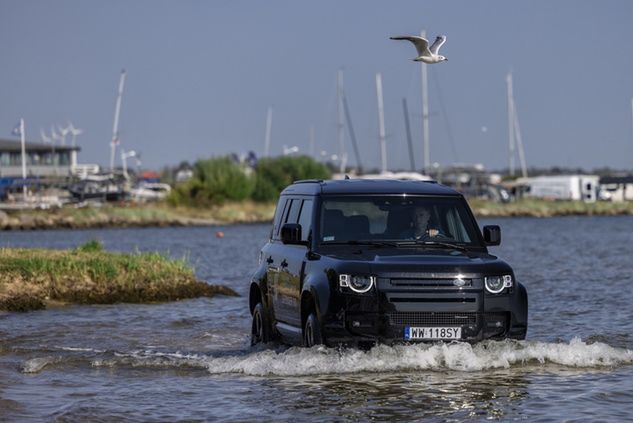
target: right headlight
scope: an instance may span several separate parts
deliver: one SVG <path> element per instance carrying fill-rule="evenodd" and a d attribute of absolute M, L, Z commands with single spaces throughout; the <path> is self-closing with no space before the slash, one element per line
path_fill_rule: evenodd
<path fill-rule="evenodd" d="M 513 284 L 513 280 L 512 275 L 500 275 L 498 276 L 488 276 L 484 277 L 485 287 L 487 291 L 493 294 L 497 294 L 502 292 L 506 288 L 512 288 Z"/>
<path fill-rule="evenodd" d="M 375 283 L 375 276 L 364 276 L 344 274 L 339 274 L 339 286 L 348 288 L 357 293 L 365 293 L 371 290 Z"/>

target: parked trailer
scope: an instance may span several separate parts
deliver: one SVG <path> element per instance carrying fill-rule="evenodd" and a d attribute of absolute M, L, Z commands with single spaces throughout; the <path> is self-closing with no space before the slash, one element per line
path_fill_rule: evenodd
<path fill-rule="evenodd" d="M 599 185 L 599 177 L 595 175 L 559 175 L 557 176 L 542 176 L 526 178 L 520 178 L 517 182 L 528 187 L 525 193 L 525 197 L 530 197 L 557 200 L 581 200 L 587 202 L 594 202 L 598 199 Z"/>

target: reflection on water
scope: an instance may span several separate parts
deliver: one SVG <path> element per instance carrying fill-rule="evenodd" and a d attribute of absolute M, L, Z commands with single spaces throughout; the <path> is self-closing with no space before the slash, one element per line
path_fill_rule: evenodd
<path fill-rule="evenodd" d="M 248 345 L 249 315 L 247 307 L 247 281 L 269 229 L 265 224 L 223 227 L 225 238 L 212 236 L 218 228 L 127 229 L 1 233 L 0 247 L 11 246 L 70 248 L 91 239 L 101 239 L 107 249 L 120 251 L 157 250 L 175 257 L 186 257 L 195 267 L 199 278 L 233 287 L 244 296 L 237 298 L 206 298 L 164 304 L 79 306 L 21 314 L 0 313 L 0 420 L 125 421 L 224 420 L 246 421 L 279 420 L 407 421 L 520 420 L 630 420 L 633 395 L 633 307 L 633 263 L 630 259 L 633 234 L 624 229 L 633 227 L 633 217 L 606 218 L 502 219 L 479 222 L 502 225 L 503 246 L 491 250 L 512 264 L 518 279 L 527 286 L 530 297 L 530 323 L 527 341 L 487 342 L 475 345 L 459 343 L 429 345 L 379 346 L 367 352 L 350 349 L 303 349 L 274 345 L 252 349 Z"/>

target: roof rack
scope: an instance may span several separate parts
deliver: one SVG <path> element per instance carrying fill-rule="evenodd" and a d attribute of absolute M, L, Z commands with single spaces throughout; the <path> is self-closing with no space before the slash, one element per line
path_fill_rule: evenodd
<path fill-rule="evenodd" d="M 293 184 L 297 184 L 314 183 L 323 183 L 323 180 L 321 179 L 307 179 L 305 180 L 297 180 L 293 182 Z"/>

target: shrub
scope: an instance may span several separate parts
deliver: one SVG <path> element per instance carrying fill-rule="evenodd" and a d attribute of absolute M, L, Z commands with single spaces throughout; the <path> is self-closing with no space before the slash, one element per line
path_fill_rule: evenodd
<path fill-rule="evenodd" d="M 281 191 L 288 185 L 297 180 L 308 179 L 327 179 L 331 176 L 329 170 L 322 164 L 307 156 L 299 156 L 297 157 L 285 156 L 273 158 L 265 158 L 258 161 L 256 169 L 257 182 L 252 197 L 255 201 L 273 201 L 277 199 Z"/>
<path fill-rule="evenodd" d="M 206 206 L 220 204 L 227 200 L 240 201 L 249 198 L 255 188 L 255 176 L 250 168 L 236 163 L 227 157 L 198 160 L 194 165 L 194 175 L 192 179 L 175 187 L 168 198 L 169 203 L 176 206 L 181 205 Z"/>

